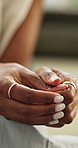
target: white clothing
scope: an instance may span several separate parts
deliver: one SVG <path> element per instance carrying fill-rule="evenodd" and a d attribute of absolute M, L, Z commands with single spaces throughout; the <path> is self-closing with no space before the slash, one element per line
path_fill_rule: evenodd
<path fill-rule="evenodd" d="M 20 27 L 24 20 L 27 16 L 33 2 L 33 0 L 0 0 L 0 56 L 2 56 L 3 52 L 4 54 L 5 49 L 11 40 L 13 36 L 19 27 Z"/>

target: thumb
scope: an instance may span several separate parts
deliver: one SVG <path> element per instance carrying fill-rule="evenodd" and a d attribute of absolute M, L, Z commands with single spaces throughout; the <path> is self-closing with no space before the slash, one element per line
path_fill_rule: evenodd
<path fill-rule="evenodd" d="M 43 67 L 39 68 L 36 72 L 42 79 L 42 80 L 46 82 L 44 83 L 46 83 L 53 86 L 58 86 L 56 85 L 60 84 L 61 80 L 61 78 L 57 76 L 57 74 L 53 72 L 50 68 L 46 67 Z"/>

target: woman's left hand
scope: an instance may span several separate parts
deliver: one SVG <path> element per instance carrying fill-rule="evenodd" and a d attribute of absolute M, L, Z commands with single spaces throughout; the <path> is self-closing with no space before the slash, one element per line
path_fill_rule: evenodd
<path fill-rule="evenodd" d="M 45 81 L 47 87 L 46 87 L 45 91 L 47 90 L 49 91 L 56 92 L 62 95 L 63 97 L 64 95 L 64 102 L 66 106 L 66 107 L 63 112 L 64 112 L 64 117 L 60 119 L 58 124 L 54 125 L 53 124 L 52 127 L 61 127 L 65 125 L 66 124 L 70 124 L 73 120 L 75 117 L 77 113 L 78 105 L 78 88 L 76 78 L 70 74 L 60 70 L 56 69 L 51 69 L 47 67 L 41 67 L 41 68 L 36 71 L 36 72 L 43 80 L 44 81 Z M 51 126 L 51 125 L 47 124 L 47 126 Z"/>

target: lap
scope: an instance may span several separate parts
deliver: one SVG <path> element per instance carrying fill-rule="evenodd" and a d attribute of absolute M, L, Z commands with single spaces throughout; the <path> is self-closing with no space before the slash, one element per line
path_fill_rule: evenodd
<path fill-rule="evenodd" d="M 10 121 L 1 116 L 0 117 L 0 147 L 3 148 L 27 148 L 25 147 L 30 148 L 43 148 L 44 144 L 45 146 L 46 148 L 46 140 L 38 131 L 35 127 L 22 124 L 13 122 L 14 121 Z"/>
<path fill-rule="evenodd" d="M 0 147 L 3 148 L 27 148 L 25 147 L 30 148 L 77 148 L 78 146 L 78 137 L 72 136 L 47 136 L 49 135 L 43 136 L 43 134 L 42 133 L 38 131 L 39 130 L 35 128 L 35 127 L 22 124 L 16 123 L 12 121 L 10 121 L 1 116 L 0 117 Z"/>
<path fill-rule="evenodd" d="M 50 136 L 48 137 L 50 142 L 49 143 L 50 148 L 77 148 L 78 146 L 78 137 L 76 136 L 60 135 L 56 135 L 54 136 Z M 50 146 L 53 145 L 53 147 Z"/>

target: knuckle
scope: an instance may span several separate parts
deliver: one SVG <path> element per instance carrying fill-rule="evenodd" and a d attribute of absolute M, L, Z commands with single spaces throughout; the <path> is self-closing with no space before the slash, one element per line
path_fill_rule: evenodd
<path fill-rule="evenodd" d="M 0 94 L 2 95 L 6 95 L 7 98 L 7 94 L 8 88 L 10 84 L 10 78 L 7 76 L 2 76 L 0 82 Z"/>
<path fill-rule="evenodd" d="M 31 76 L 35 78 L 35 79 L 39 79 L 38 75 L 34 72 L 32 72 Z"/>
<path fill-rule="evenodd" d="M 66 108 L 66 113 L 69 114 L 72 112 L 72 106 L 70 105 L 69 104 Z"/>
<path fill-rule="evenodd" d="M 38 89 L 46 89 L 44 90 L 48 89 L 48 84 L 47 84 L 42 80 L 41 75 L 38 74 L 38 76 L 35 72 L 32 77 L 33 79 L 33 81 L 38 82 L 33 85 Z"/>
<path fill-rule="evenodd" d="M 44 72 L 44 77 L 46 78 L 50 78 L 48 77 L 52 76 L 52 72 Z"/>
<path fill-rule="evenodd" d="M 22 69 L 24 67 L 18 63 L 14 62 L 13 64 L 12 62 L 12 67 L 16 68 L 19 67 L 17 68 Z"/>
<path fill-rule="evenodd" d="M 65 122 L 68 124 L 72 123 L 73 119 L 72 115 L 70 114 L 68 117 L 67 121 Z"/>
<path fill-rule="evenodd" d="M 11 64 L 10 67 L 12 70 L 12 71 L 16 72 L 14 71 L 22 71 L 23 70 L 23 66 L 19 64 L 14 62 L 14 63 Z"/>
<path fill-rule="evenodd" d="M 74 100 L 74 95 L 72 91 L 70 89 L 67 93 L 66 91 L 65 98 L 66 105 L 67 104 L 69 104 L 73 102 Z"/>
<path fill-rule="evenodd" d="M 36 71 L 40 71 L 38 72 L 43 71 L 41 72 L 46 71 L 47 67 L 46 66 L 42 66 Z"/>
<path fill-rule="evenodd" d="M 39 74 L 44 76 L 45 77 L 50 77 L 52 74 L 51 69 L 45 66 L 40 67 L 37 71 L 38 74 L 39 72 Z"/>
<path fill-rule="evenodd" d="M 72 91 L 70 93 L 70 101 L 73 102 L 74 100 L 74 95 Z"/>

